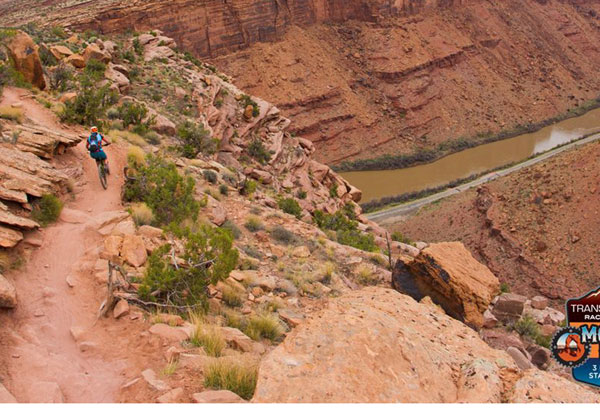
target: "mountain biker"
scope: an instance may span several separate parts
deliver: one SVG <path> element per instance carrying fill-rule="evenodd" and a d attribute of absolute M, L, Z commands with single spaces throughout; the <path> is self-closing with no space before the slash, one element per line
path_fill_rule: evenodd
<path fill-rule="evenodd" d="M 111 144 L 106 140 L 104 136 L 98 132 L 98 128 L 94 125 L 91 129 L 91 133 L 87 140 L 86 148 L 90 153 L 91 158 L 92 158 L 98 162 L 104 161 L 106 172 L 109 173 L 109 170 L 107 156 L 102 147 L 104 143 L 105 146 Z"/>

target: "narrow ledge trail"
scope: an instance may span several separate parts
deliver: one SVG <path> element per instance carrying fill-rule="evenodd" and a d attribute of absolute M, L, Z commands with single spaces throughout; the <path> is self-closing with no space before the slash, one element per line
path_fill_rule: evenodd
<path fill-rule="evenodd" d="M 0 381 L 19 402 L 117 402 L 120 388 L 133 372 L 129 363 L 127 349 L 130 345 L 131 331 L 110 325 L 111 320 L 94 321 L 105 290 L 92 275 L 102 237 L 90 224 L 101 213 L 123 210 L 120 198 L 125 151 L 117 145 L 111 146 L 107 151 L 114 174 L 109 176 L 108 190 L 101 189 L 95 162 L 89 158 L 83 140 L 79 145 L 53 161 L 58 167 L 81 166 L 83 173 L 73 199 L 68 199 L 60 221 L 30 236 L 42 240 L 42 246 L 33 250 L 21 269 L 8 273 L 17 288 L 18 304 L 16 310 L 0 312 Z M 19 101 L 26 117 L 35 123 L 57 132 L 67 132 L 66 127 L 58 122 L 55 115 L 18 89 L 6 88 L 1 104 L 6 105 Z M 71 329 L 83 331 L 83 338 L 75 340 Z M 74 287 L 69 287 L 67 277 L 74 283 Z"/>

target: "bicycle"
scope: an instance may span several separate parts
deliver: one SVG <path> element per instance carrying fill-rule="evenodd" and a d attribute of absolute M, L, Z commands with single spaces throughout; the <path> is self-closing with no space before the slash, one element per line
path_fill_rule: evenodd
<path fill-rule="evenodd" d="M 106 191 L 107 187 L 107 177 L 106 175 L 110 174 L 110 170 L 107 164 L 106 163 L 106 159 L 100 160 L 96 159 L 100 181 L 102 186 Z M 106 144 L 105 147 L 109 145 L 110 144 Z"/>

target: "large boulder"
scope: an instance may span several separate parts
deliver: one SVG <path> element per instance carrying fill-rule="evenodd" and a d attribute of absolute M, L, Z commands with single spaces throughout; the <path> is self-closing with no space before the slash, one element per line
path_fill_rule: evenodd
<path fill-rule="evenodd" d="M 409 297 L 388 289 L 378 288 L 366 288 L 330 301 L 327 306 L 290 332 L 284 341 L 263 359 L 259 371 L 258 380 L 253 402 L 288 403 L 322 403 L 425 402 L 429 403 L 480 402 L 496 402 L 528 399 L 525 389 L 553 389 L 561 385 L 570 387 L 569 393 L 556 392 L 551 396 L 556 400 L 566 402 L 577 401 L 598 402 L 598 395 L 579 385 L 547 373 L 534 375 L 518 370 L 512 359 L 506 352 L 492 349 L 478 337 L 477 333 L 460 322 L 447 316 L 434 307 L 421 304 Z M 516 381 L 522 385 L 514 392 L 511 385 Z M 524 383 L 520 375 L 528 375 Z"/>
<path fill-rule="evenodd" d="M 7 43 L 8 53 L 17 71 L 22 74 L 25 80 L 41 90 L 45 89 L 46 85 L 41 60 L 38 52 L 39 48 L 28 34 L 18 30 L 15 35 L 11 37 Z"/>
<path fill-rule="evenodd" d="M 92 59 L 108 64 L 112 58 L 110 54 L 106 51 L 102 50 L 97 44 L 89 44 L 86 48 L 83 53 L 83 58 L 86 64 Z"/>
<path fill-rule="evenodd" d="M 434 302 L 442 306 L 448 314 L 476 328 L 480 328 L 484 324 L 483 314 L 499 291 L 499 281 L 489 269 L 474 259 L 469 251 L 460 242 L 432 244 L 423 251 L 407 266 L 413 275 L 416 286 L 422 294 L 430 296 Z"/>

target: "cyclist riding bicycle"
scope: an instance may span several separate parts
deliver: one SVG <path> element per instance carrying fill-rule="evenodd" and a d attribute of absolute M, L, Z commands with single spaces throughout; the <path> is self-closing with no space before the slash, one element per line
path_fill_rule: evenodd
<path fill-rule="evenodd" d="M 87 140 L 86 148 L 90 152 L 90 156 L 98 163 L 103 161 L 106 169 L 106 172 L 109 173 L 109 170 L 107 156 L 102 147 L 104 145 L 109 145 L 110 143 L 105 139 L 103 135 L 98 132 L 98 128 L 95 126 L 91 128 L 91 133 Z"/>

